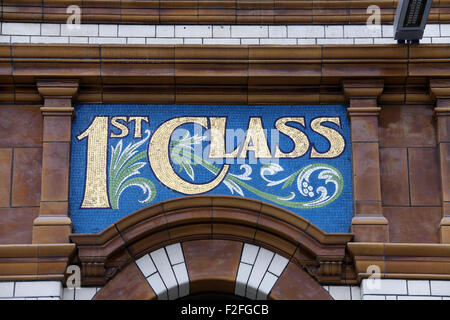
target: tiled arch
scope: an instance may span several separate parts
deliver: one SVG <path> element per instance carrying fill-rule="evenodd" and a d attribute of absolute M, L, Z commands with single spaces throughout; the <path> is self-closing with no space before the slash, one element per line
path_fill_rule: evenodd
<path fill-rule="evenodd" d="M 82 267 L 82 286 L 105 286 L 96 297 L 120 298 L 124 295 L 128 298 L 169 298 L 174 299 L 188 293 L 205 292 L 211 290 L 241 295 L 250 298 L 297 299 L 310 298 L 318 294 L 322 297 L 329 297 L 319 284 L 339 284 L 345 282 L 347 269 L 345 245 L 352 239 L 352 234 L 327 234 L 299 216 L 278 207 L 256 200 L 238 197 L 209 195 L 180 198 L 153 205 L 129 215 L 98 234 L 75 234 L 70 239 L 77 244 L 79 261 Z M 286 278 L 285 274 L 292 274 L 299 282 Z M 141 288 L 127 292 L 128 286 Z M 301 290 L 306 284 L 310 287 L 308 292 Z"/>
<path fill-rule="evenodd" d="M 210 240 L 196 240 L 168 245 L 153 251 L 132 262 L 119 273 L 94 297 L 98 300 L 127 299 L 151 299 L 172 300 L 192 294 L 204 292 L 223 292 L 258 300 L 271 299 L 332 299 L 327 291 L 303 270 L 288 259 L 268 249 L 251 244 L 230 240 L 208 239 Z"/>

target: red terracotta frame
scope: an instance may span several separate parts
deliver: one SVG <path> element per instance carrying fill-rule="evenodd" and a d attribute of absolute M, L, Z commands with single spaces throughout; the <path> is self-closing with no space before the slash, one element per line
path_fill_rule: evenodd
<path fill-rule="evenodd" d="M 291 263 L 308 270 L 311 275 L 323 283 L 344 283 L 355 279 L 354 275 L 350 276 L 346 263 L 346 243 L 352 240 L 353 234 L 341 233 L 327 234 L 306 220 L 288 211 L 266 203 L 251 199 L 229 196 L 196 196 L 170 200 L 150 206 L 125 217 L 98 234 L 71 234 L 71 240 L 77 245 L 78 254 L 82 267 L 83 280 L 84 285 L 103 285 L 119 270 L 145 254 L 169 244 L 194 240 L 211 239 L 231 240 L 255 244 L 269 249 L 289 259 Z"/>
<path fill-rule="evenodd" d="M 182 243 L 187 271 L 189 275 L 189 294 L 216 292 L 231 294 L 235 294 L 235 287 L 243 243 L 235 240 L 205 239 L 186 241 Z M 271 290 L 267 298 L 277 300 L 328 300 L 332 299 L 328 292 L 313 278 L 304 270 L 291 261 L 286 267 L 280 277 Z M 131 262 L 108 282 L 95 296 L 94 300 L 114 300 L 119 299 L 142 300 L 154 300 L 157 296 L 135 263 Z"/>

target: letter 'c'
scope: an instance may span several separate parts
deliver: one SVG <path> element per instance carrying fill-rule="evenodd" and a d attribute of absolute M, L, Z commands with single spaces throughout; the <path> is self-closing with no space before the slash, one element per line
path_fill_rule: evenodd
<path fill-rule="evenodd" d="M 213 181 L 203 184 L 192 184 L 179 177 L 174 171 L 170 162 L 169 145 L 172 133 L 178 127 L 187 123 L 197 123 L 207 129 L 207 117 L 181 117 L 172 119 L 164 123 L 156 129 L 149 143 L 148 155 L 150 165 L 156 177 L 162 183 L 173 190 L 186 194 L 196 194 L 208 192 L 220 184 L 225 177 L 229 169 L 229 165 L 224 165 L 222 169 Z"/>

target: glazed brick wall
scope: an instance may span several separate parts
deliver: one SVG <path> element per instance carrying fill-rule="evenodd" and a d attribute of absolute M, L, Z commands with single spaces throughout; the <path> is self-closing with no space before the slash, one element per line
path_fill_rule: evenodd
<path fill-rule="evenodd" d="M 379 132 L 380 138 L 381 187 L 384 216 L 389 220 L 390 242 L 406 242 L 439 243 L 438 229 L 441 218 L 441 208 L 438 153 L 436 145 L 435 121 L 433 117 L 433 105 L 391 105 L 382 107 Z M 0 244 L 31 243 L 33 220 L 38 216 L 40 195 L 42 147 L 42 118 L 38 106 L 1 106 L 0 111 Z"/>
<path fill-rule="evenodd" d="M 429 105 L 391 105 L 381 107 L 379 130 L 380 140 L 381 187 L 382 195 L 383 213 L 389 222 L 390 242 L 425 243 L 439 243 L 439 224 L 441 219 L 440 178 L 438 153 L 436 141 L 436 127 L 433 115 L 433 106 Z"/>
<path fill-rule="evenodd" d="M 381 25 L 368 28 L 365 24 L 355 25 L 282 25 L 273 26 L 265 25 L 133 25 L 111 24 L 81 24 L 79 29 L 70 29 L 67 24 L 2 22 L 0 28 L 0 43 L 55 43 L 96 44 L 206 44 L 243 45 L 313 45 L 336 44 L 395 44 L 392 25 Z M 421 43 L 450 43 L 450 27 L 446 24 L 427 24 Z"/>
<path fill-rule="evenodd" d="M 42 117 L 38 106 L 0 106 L 0 244 L 24 244 L 31 243 L 32 238 L 33 220 L 39 215 L 39 207 L 41 183 L 42 141 Z"/>

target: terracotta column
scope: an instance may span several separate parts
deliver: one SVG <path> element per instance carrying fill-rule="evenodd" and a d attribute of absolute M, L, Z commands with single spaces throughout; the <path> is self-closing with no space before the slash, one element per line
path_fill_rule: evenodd
<path fill-rule="evenodd" d="M 68 243 L 72 227 L 70 218 L 68 216 L 69 174 L 71 138 L 71 124 L 73 112 L 72 99 L 78 89 L 78 82 L 74 80 L 37 80 L 37 89 L 44 100 L 44 106 L 40 108 L 43 116 L 43 141 L 42 174 L 40 209 L 39 216 L 34 220 L 33 235 L 33 243 Z"/>
<path fill-rule="evenodd" d="M 440 242 L 448 244 L 450 243 L 450 79 L 441 79 L 437 80 L 430 80 L 430 90 L 432 95 L 436 100 L 435 114 L 437 122 L 437 143 L 439 152 L 441 183 L 442 219 L 440 223 Z"/>
<path fill-rule="evenodd" d="M 352 220 L 352 231 L 355 235 L 355 241 L 362 242 L 389 242 L 388 220 L 383 216 L 382 207 L 379 150 L 378 121 L 378 116 L 381 109 L 377 104 L 377 97 L 382 93 L 384 86 L 383 80 L 348 80 L 343 83 L 344 92 L 349 102 L 348 113 L 350 118 L 351 130 L 353 174 L 354 209 L 354 217 Z"/>

